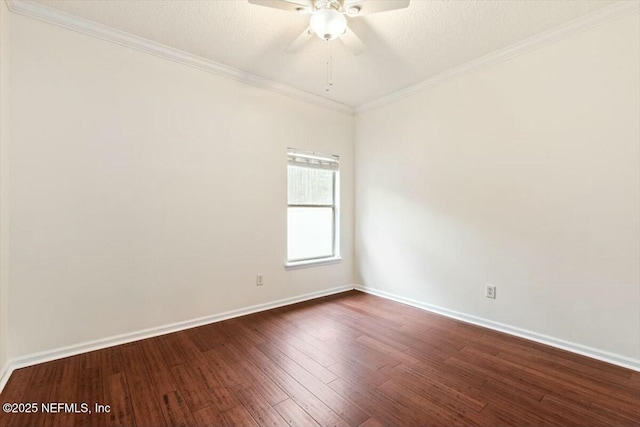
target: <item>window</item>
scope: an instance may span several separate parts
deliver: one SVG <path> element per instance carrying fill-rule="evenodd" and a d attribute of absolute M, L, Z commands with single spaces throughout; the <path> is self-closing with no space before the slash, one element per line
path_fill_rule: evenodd
<path fill-rule="evenodd" d="M 339 259 L 338 218 L 339 158 L 335 156 L 289 149 L 288 154 L 288 207 L 287 220 L 288 224 L 287 247 L 287 266 L 305 265 L 325 262 Z"/>

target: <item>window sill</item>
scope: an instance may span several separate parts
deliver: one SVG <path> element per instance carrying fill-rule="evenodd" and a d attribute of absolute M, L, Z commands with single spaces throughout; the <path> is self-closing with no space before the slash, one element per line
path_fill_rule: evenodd
<path fill-rule="evenodd" d="M 314 267 L 322 265 L 336 264 L 342 261 L 342 257 L 336 256 L 338 257 L 325 258 L 314 260 L 310 260 L 289 262 L 285 263 L 285 270 L 290 270 L 307 268 Z"/>

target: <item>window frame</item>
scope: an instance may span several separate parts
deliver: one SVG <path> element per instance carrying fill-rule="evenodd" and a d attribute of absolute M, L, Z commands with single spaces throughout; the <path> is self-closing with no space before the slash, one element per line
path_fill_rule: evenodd
<path fill-rule="evenodd" d="M 291 148 L 287 148 L 287 157 L 298 154 L 302 156 L 328 160 L 337 164 L 337 168 L 332 171 L 332 204 L 303 204 L 289 203 L 288 195 L 289 189 L 289 179 L 288 175 L 289 167 L 299 167 L 304 168 L 304 166 L 293 166 L 287 160 L 287 240 L 285 260 L 285 266 L 286 270 L 310 267 L 320 265 L 337 263 L 341 261 L 340 250 L 340 167 L 339 156 L 320 153 Z M 318 208 L 332 208 L 332 253 L 327 256 L 322 256 L 300 259 L 289 260 L 289 236 L 288 221 L 290 208 L 307 208 L 311 209 Z M 315 169 L 311 167 L 307 169 Z"/>

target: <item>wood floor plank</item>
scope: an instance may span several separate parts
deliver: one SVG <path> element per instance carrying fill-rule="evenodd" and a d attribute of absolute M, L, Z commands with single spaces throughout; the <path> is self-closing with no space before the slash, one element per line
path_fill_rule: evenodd
<path fill-rule="evenodd" d="M 238 372 L 234 367 L 229 364 L 221 354 L 221 348 L 216 348 L 203 353 L 208 361 L 213 373 L 221 383 L 229 387 L 234 387 L 246 382 L 246 381 Z"/>
<path fill-rule="evenodd" d="M 562 426 L 563 424 L 559 421 L 551 422 L 540 417 L 534 412 L 524 410 L 514 405 L 506 405 L 502 403 L 495 402 L 491 402 L 482 410 L 481 417 L 486 417 L 484 424 L 487 425 L 525 426 L 537 427 L 538 426 Z"/>
<path fill-rule="evenodd" d="M 0 402 L 82 403 L 110 405 L 110 412 L 92 413 L 71 410 L 57 413 L 0 414 L 0 427 L 153 426 L 358 426 L 362 427 L 403 426 L 640 426 L 640 373 L 527 340 L 466 323 L 356 291 L 331 296 L 36 365 L 14 371 L 0 397 Z"/>
<path fill-rule="evenodd" d="M 193 412 L 194 421 L 195 421 L 194 427 L 217 427 L 224 426 L 225 422 L 222 417 L 221 413 L 211 406 L 206 407 Z"/>
<path fill-rule="evenodd" d="M 306 356 L 300 352 L 291 350 L 288 346 L 277 346 L 266 342 L 256 347 L 270 351 L 275 352 L 300 366 L 320 381 L 321 381 L 325 384 L 334 380 L 338 377 L 333 373 L 311 358 Z"/>
<path fill-rule="evenodd" d="M 163 415 L 158 398 L 160 394 L 156 389 L 150 379 L 142 346 L 138 343 L 132 343 L 121 348 L 122 363 L 123 371 L 126 377 L 128 386 L 130 391 L 130 401 L 134 416 L 138 426 L 165 426 L 167 421 Z"/>
<path fill-rule="evenodd" d="M 376 419 L 374 418 L 369 418 L 369 419 L 359 426 L 360 427 L 385 427 L 385 424 L 384 424 Z"/>
<path fill-rule="evenodd" d="M 79 370 L 102 366 L 102 350 L 99 350 L 80 354 L 74 357 L 78 359 L 73 361 L 73 364 L 77 366 Z"/>
<path fill-rule="evenodd" d="M 416 377 L 412 370 L 401 365 L 394 369 L 391 380 L 396 383 L 403 386 L 412 391 L 435 403 L 443 408 L 455 413 L 465 416 L 469 419 L 473 419 L 473 415 L 478 413 L 486 406 L 487 402 L 482 400 L 478 399 L 476 393 L 466 394 L 448 386 L 446 382 L 440 382 L 426 376 Z"/>
<path fill-rule="evenodd" d="M 147 379 L 147 368 L 142 350 L 140 344 L 136 343 L 129 343 L 121 347 L 121 353 L 123 356 L 123 368 L 125 375 L 128 380 L 132 380 L 143 381 Z"/>
<path fill-rule="evenodd" d="M 263 336 L 255 328 L 246 326 L 246 320 L 238 319 L 232 319 L 225 322 L 224 327 L 222 327 L 218 324 L 215 326 L 218 328 L 219 332 L 226 336 L 227 339 L 232 338 L 235 336 L 242 335 L 246 339 L 250 341 L 254 344 L 260 344 L 265 341 Z M 251 315 L 246 317 L 252 317 Z"/>
<path fill-rule="evenodd" d="M 183 365 L 176 365 L 171 368 L 171 371 L 175 380 L 179 391 L 190 410 L 193 412 L 206 407 L 210 405 L 210 394 L 206 384 L 203 383 L 198 375 L 194 373 L 191 366 Z"/>
<path fill-rule="evenodd" d="M 416 334 L 408 334 L 400 329 L 391 329 L 379 324 L 368 322 L 368 319 L 362 318 L 357 318 L 338 313 L 327 320 L 330 321 L 339 321 L 343 328 L 348 328 L 355 332 L 360 333 L 354 338 L 357 338 L 362 335 L 366 335 L 373 337 L 377 340 L 395 348 L 400 351 L 406 352 L 409 348 L 414 348 L 420 343 L 416 338 Z M 420 332 L 424 329 L 420 327 Z"/>
<path fill-rule="evenodd" d="M 480 379 L 485 378 L 480 385 L 490 378 L 499 378 L 502 382 L 517 383 L 524 388 L 529 388 L 543 394 L 550 392 L 553 388 L 548 386 L 544 383 L 539 381 L 538 377 L 528 372 L 517 369 L 513 369 L 502 364 L 499 360 L 495 360 L 488 358 L 484 358 L 464 352 L 460 352 L 446 360 L 445 364 L 457 369 L 470 375 L 477 375 Z"/>
<path fill-rule="evenodd" d="M 581 368 L 577 368 L 568 362 L 564 363 L 558 363 L 551 358 L 542 357 L 538 355 L 534 355 L 531 351 L 521 351 L 516 354 L 502 351 L 496 356 L 496 358 L 513 363 L 519 366 L 527 367 L 534 365 L 534 369 L 541 374 L 550 375 L 569 382 L 581 387 L 585 387 L 597 392 L 616 384 L 616 392 L 632 396 L 637 392 L 630 387 L 620 384 L 621 379 L 610 375 L 606 375 L 602 372 L 598 372 L 592 369 Z"/>
<path fill-rule="evenodd" d="M 269 405 L 268 403 L 252 385 L 245 383 L 236 386 L 233 389 L 245 408 L 251 415 L 258 425 L 266 427 L 280 427 L 285 425 L 285 421 L 274 408 Z"/>
<path fill-rule="evenodd" d="M 110 405 L 111 409 L 108 415 L 107 425 L 111 426 L 132 426 L 136 425 L 131 402 L 131 395 L 124 373 L 117 373 L 104 378 L 104 386 L 105 402 Z"/>
<path fill-rule="evenodd" d="M 344 361 L 342 362 L 337 362 L 328 368 L 340 378 L 356 384 L 360 383 L 369 384 L 374 386 L 378 386 L 389 380 L 392 374 L 392 367 L 384 367 L 378 370 L 373 370 L 359 364 Z"/>
<path fill-rule="evenodd" d="M 366 421 L 369 417 L 365 412 L 341 396 L 321 381 L 312 375 L 306 370 L 281 352 L 265 343 L 258 347 L 261 351 L 299 383 L 316 396 L 331 409 L 338 414 L 351 425 L 358 425 Z"/>
<path fill-rule="evenodd" d="M 424 426 L 440 426 L 444 425 L 449 426 L 467 426 L 471 424 L 470 420 L 445 408 L 440 406 L 421 395 L 402 385 L 395 381 L 391 380 L 378 387 L 379 390 L 390 398 L 398 402 L 409 403 L 416 413 L 418 413 L 420 424 Z"/>
<path fill-rule="evenodd" d="M 162 395 L 170 393 L 178 390 L 178 388 L 169 366 L 165 364 L 163 357 L 159 349 L 157 340 L 151 339 L 140 341 L 140 346 L 143 352 L 146 367 L 151 381 L 159 394 Z"/>
<path fill-rule="evenodd" d="M 101 361 L 100 366 L 102 371 L 102 375 L 109 376 L 117 373 L 121 373 L 123 369 L 122 365 L 121 348 L 119 347 L 110 347 L 99 351 L 101 357 Z"/>
<path fill-rule="evenodd" d="M 349 383 L 339 378 L 329 384 L 331 388 L 344 397 L 355 403 L 366 411 L 372 416 L 375 417 L 385 424 L 392 426 L 415 426 L 420 425 L 419 418 L 414 415 L 416 411 L 412 408 L 407 406 L 402 402 L 397 402 L 389 398 L 378 391 L 376 387 L 360 384 Z"/>
<path fill-rule="evenodd" d="M 162 410 L 169 426 L 176 427 L 189 427 L 195 425 L 195 420 L 193 417 L 179 391 L 173 391 L 162 396 Z"/>
<path fill-rule="evenodd" d="M 629 426 L 634 425 L 634 421 L 628 418 L 622 417 L 615 413 L 603 413 L 603 411 L 591 408 L 587 408 L 565 400 L 558 396 L 545 395 L 541 400 L 541 406 L 545 408 L 547 412 L 565 414 L 567 418 L 574 421 L 579 425 L 620 426 Z"/>
<path fill-rule="evenodd" d="M 95 405 L 100 404 L 104 405 L 107 404 L 104 396 L 103 377 L 102 366 L 98 367 L 90 368 L 81 371 L 77 380 L 76 396 L 74 401 L 81 402 L 88 402 L 91 406 L 92 413 L 87 416 L 87 420 L 74 420 L 73 424 L 94 427 L 99 427 L 107 425 L 108 415 L 106 412 L 99 413 L 95 411 Z"/>
<path fill-rule="evenodd" d="M 350 424 L 342 418 L 317 397 L 294 379 L 286 372 L 241 337 L 235 337 L 235 341 L 248 357 L 252 359 L 257 366 L 261 369 L 293 400 L 308 413 L 322 426 L 347 426 Z"/>
<path fill-rule="evenodd" d="M 33 367 L 34 371 L 31 382 L 30 383 L 30 387 L 50 386 L 60 378 L 58 377 L 61 373 L 61 363 L 58 359 L 57 361 L 46 362 Z"/>
<path fill-rule="evenodd" d="M 33 367 L 19 369 L 13 372 L 0 396 L 0 403 L 34 402 L 33 397 L 29 392 L 31 388 L 30 385 L 32 382 L 31 376 L 37 371 Z M 8 426 L 19 425 L 21 414 L 17 414 L 9 412 L 1 411 L 0 414 L 0 426 Z"/>
<path fill-rule="evenodd" d="M 324 344 L 327 349 L 354 363 L 359 363 L 373 370 L 377 370 L 385 366 L 394 366 L 402 362 L 370 348 L 354 340 L 350 341 L 338 338 L 327 340 Z"/>
<path fill-rule="evenodd" d="M 52 362 L 52 368 L 51 383 L 42 387 L 47 389 L 46 396 L 48 397 L 42 401 L 48 404 L 49 403 L 56 403 L 60 401 L 65 402 L 67 393 L 65 393 L 65 385 L 72 389 L 76 386 L 73 384 L 63 383 L 63 379 L 72 377 L 69 374 L 65 375 L 65 367 L 68 363 L 68 358 L 65 358 Z M 46 427 L 56 427 L 72 421 L 73 417 L 65 410 L 60 411 L 56 409 L 52 409 L 47 415 L 44 425 Z"/>
<path fill-rule="evenodd" d="M 366 300 L 359 298 L 354 298 L 350 299 L 337 300 L 339 305 L 363 314 L 367 317 L 371 317 L 385 319 L 393 323 L 395 328 L 399 328 L 406 324 L 406 320 L 401 316 L 394 312 L 380 308 L 373 304 L 367 303 Z"/>
<path fill-rule="evenodd" d="M 260 322 L 254 327 L 271 342 L 279 346 L 290 346 L 310 357 L 322 366 L 326 367 L 336 362 L 334 358 L 319 351 L 313 346 L 296 336 L 295 333 L 304 333 L 295 328 L 293 328 L 277 317 L 269 313 L 259 317 Z"/>
<path fill-rule="evenodd" d="M 185 331 L 186 334 L 202 353 L 215 348 L 224 342 L 226 338 L 221 334 L 217 328 L 210 325 L 204 325 L 204 326 L 193 328 Z"/>
<path fill-rule="evenodd" d="M 181 364 L 186 364 L 191 363 L 200 364 L 206 362 L 205 358 L 195 344 L 191 340 L 185 331 L 183 331 L 157 337 L 158 346 L 166 364 L 169 367 Z"/>
<path fill-rule="evenodd" d="M 307 413 L 291 399 L 287 399 L 274 406 L 276 410 L 290 427 L 306 426 L 311 427 L 319 427 L 320 425 Z"/>
<path fill-rule="evenodd" d="M 61 402 L 70 404 L 71 406 L 54 415 L 52 425 L 55 427 L 63 427 L 73 423 L 78 419 L 82 419 L 84 423 L 88 424 L 88 413 L 82 413 L 81 402 L 76 400 L 79 375 L 80 371 L 85 367 L 89 365 L 88 360 L 96 358 L 82 357 L 86 355 L 79 355 L 60 360 L 59 376 L 51 386 L 49 399 L 53 402 Z"/>
<path fill-rule="evenodd" d="M 415 376 L 417 380 L 426 381 L 434 381 L 443 384 L 462 393 L 469 395 L 474 395 L 475 391 L 487 381 L 489 375 L 482 375 L 475 372 L 470 372 L 459 369 L 455 366 L 451 367 L 445 363 L 431 361 L 428 363 L 420 363 L 414 366 L 406 366 L 402 364 L 396 366 L 395 369 L 404 372 L 405 374 Z"/>
<path fill-rule="evenodd" d="M 475 359 L 484 359 L 483 363 L 489 364 L 495 370 L 500 369 L 505 377 L 513 378 L 529 376 L 534 383 L 544 384 L 550 392 L 557 390 L 562 390 L 563 396 L 568 399 L 573 399 L 577 402 L 586 400 L 592 403 L 615 411 L 624 408 L 633 416 L 640 418 L 640 408 L 638 404 L 637 393 L 625 390 L 624 394 L 616 393 L 625 388 L 620 386 L 613 390 L 616 399 L 608 398 L 604 390 L 610 389 L 606 384 L 586 379 L 582 376 L 573 376 L 566 374 L 563 370 L 551 371 L 544 366 L 532 365 L 519 360 L 510 358 L 487 356 L 475 352 L 471 356 Z M 464 349 L 461 354 L 468 350 Z"/>
<path fill-rule="evenodd" d="M 214 408 L 221 412 L 225 411 L 232 408 L 240 405 L 240 403 L 235 395 L 230 388 L 223 384 L 213 372 L 211 367 L 207 364 L 202 364 L 200 365 L 196 365 L 193 369 L 196 376 L 207 388 L 209 396 L 209 401 Z"/>
<path fill-rule="evenodd" d="M 245 379 L 256 387 L 261 394 L 271 405 L 275 405 L 287 399 L 288 395 L 263 371 L 257 367 L 249 360 L 241 356 L 242 352 L 232 343 L 227 343 L 219 350 L 218 355 L 222 358 L 228 361 L 228 363 L 236 368 L 238 372 L 242 374 Z"/>
<path fill-rule="evenodd" d="M 159 347 L 159 340 L 151 339 L 147 339 L 138 342 L 142 350 L 145 361 L 146 366 L 149 373 L 153 372 L 166 371 L 171 366 L 166 363 L 162 354 Z M 176 391 L 174 390 L 168 390 L 171 391 Z"/>
<path fill-rule="evenodd" d="M 294 310 L 283 313 L 280 315 L 287 321 L 296 325 L 299 329 L 303 329 L 310 335 L 322 341 L 336 338 L 338 335 L 338 331 L 332 327 L 330 323 L 324 321 L 319 317 L 315 315 L 309 310 L 305 314 L 305 309 L 301 308 L 300 310 Z"/>
<path fill-rule="evenodd" d="M 301 366 L 321 381 L 325 383 L 328 383 L 336 379 L 336 375 L 327 369 L 320 363 L 315 360 L 315 357 L 309 356 L 286 343 L 279 342 L 278 340 L 273 340 L 276 342 L 266 342 L 261 345 L 267 345 L 273 347 L 277 347 L 277 349 L 289 358 Z"/>
<path fill-rule="evenodd" d="M 366 335 L 362 335 L 356 339 L 357 342 L 397 360 L 400 363 L 408 365 L 416 365 L 420 360 L 410 355 L 395 348 L 391 345 L 385 343 L 375 338 Z"/>
<path fill-rule="evenodd" d="M 306 347 L 305 352 L 314 354 L 314 359 L 325 367 L 340 361 L 344 361 L 365 366 L 366 361 L 362 360 L 352 352 L 342 350 L 340 347 L 332 346 L 330 341 L 324 342 L 312 336 L 297 328 L 292 326 L 290 329 L 291 333 L 287 339 L 295 343 L 296 347 L 301 348 Z M 373 370 L 379 369 L 382 365 L 374 360 Z M 357 334 L 359 337 L 361 334 Z"/>
<path fill-rule="evenodd" d="M 551 413 L 547 407 L 542 405 L 540 401 L 534 399 L 519 389 L 509 389 L 508 387 L 500 388 L 495 388 L 495 384 L 490 379 L 483 387 L 478 397 L 488 401 L 492 405 L 502 408 L 509 407 L 513 412 L 529 418 L 534 417 L 545 425 L 574 425 L 576 418 L 566 416 L 565 412 Z"/>
<path fill-rule="evenodd" d="M 28 393 L 29 399 L 26 401 L 36 403 L 41 406 L 37 413 L 13 413 L 10 421 L 7 425 L 12 427 L 17 426 L 23 427 L 39 425 L 40 426 L 53 426 L 56 414 L 46 413 L 42 408 L 41 404 L 51 402 L 51 389 L 49 385 L 41 385 L 32 389 L 31 386 Z"/>
<path fill-rule="evenodd" d="M 242 406 L 236 406 L 221 413 L 222 420 L 224 425 L 228 427 L 259 427 L 259 426 L 248 411 Z"/>
<path fill-rule="evenodd" d="M 148 426 L 155 426 L 159 427 L 167 425 L 167 421 L 164 416 L 158 400 L 158 394 L 154 387 L 149 382 L 133 381 L 129 386 L 135 391 L 131 393 L 131 405 L 136 422 L 137 427 Z"/>

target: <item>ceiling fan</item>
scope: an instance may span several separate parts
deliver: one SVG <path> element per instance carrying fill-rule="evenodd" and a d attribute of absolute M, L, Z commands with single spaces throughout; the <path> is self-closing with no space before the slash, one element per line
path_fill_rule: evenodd
<path fill-rule="evenodd" d="M 347 25 L 347 17 L 351 18 L 408 7 L 410 0 L 247 0 L 253 4 L 290 11 L 302 14 L 311 15 L 309 27 L 293 41 L 285 51 L 289 53 L 293 53 L 300 49 L 315 34 L 322 39 L 328 41 L 339 38 L 351 52 L 357 55 L 365 51 L 365 45 L 361 40 Z"/>

